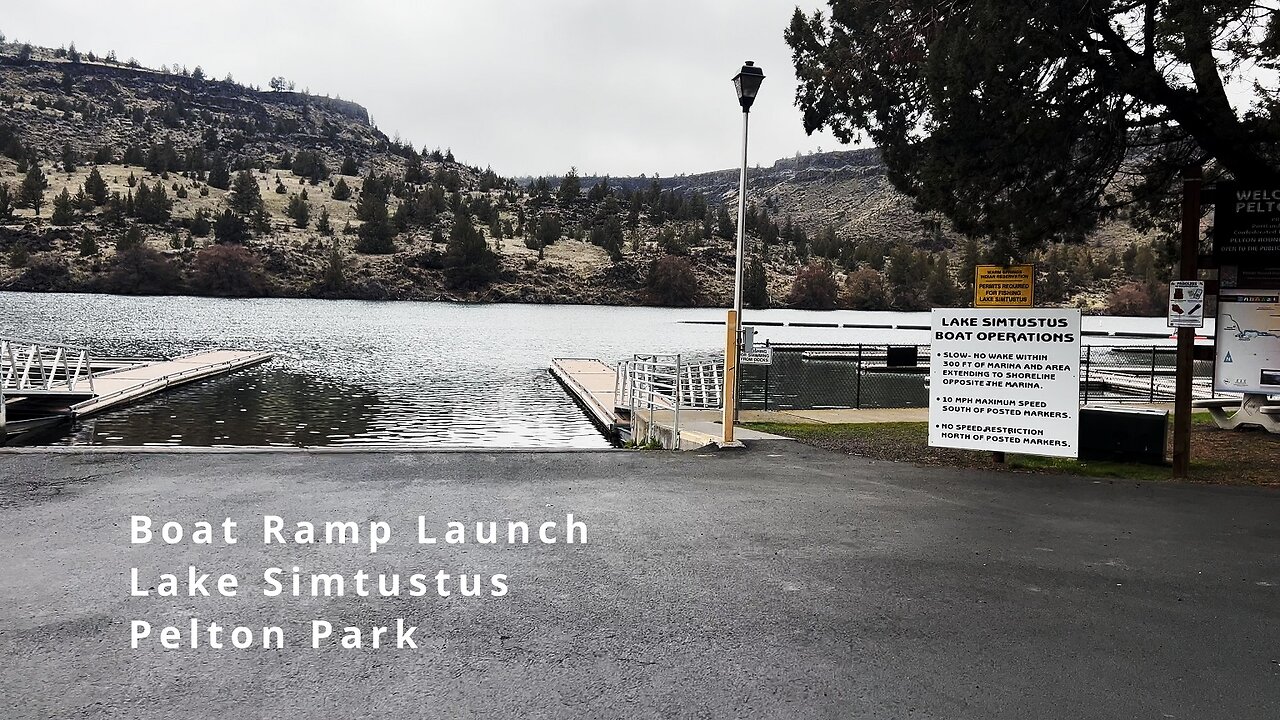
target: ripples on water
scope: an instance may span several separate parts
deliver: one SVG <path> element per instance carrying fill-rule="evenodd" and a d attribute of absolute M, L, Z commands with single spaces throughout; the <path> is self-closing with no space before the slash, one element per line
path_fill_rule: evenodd
<path fill-rule="evenodd" d="M 0 334 L 54 340 L 89 346 L 95 355 L 168 356 L 218 347 L 275 352 L 270 364 L 172 390 L 136 404 L 80 421 L 66 436 L 49 441 L 58 444 L 224 446 L 264 445 L 299 446 L 406 444 L 448 447 L 609 447 L 605 439 L 546 371 L 552 357 L 564 356 L 619 358 L 635 352 L 703 352 L 714 349 L 722 334 L 716 327 L 678 322 L 706 312 L 638 308 L 288 300 L 240 300 L 0 293 L 5 319 Z"/>
<path fill-rule="evenodd" d="M 172 356 L 217 347 L 275 352 L 272 363 L 160 394 L 135 404 L 83 420 L 55 444 L 229 446 L 321 446 L 407 444 L 440 447 L 533 447 L 606 448 L 609 444 L 546 371 L 553 357 L 599 357 L 611 361 L 637 353 L 714 353 L 723 347 L 723 326 L 686 321 L 722 321 L 724 310 L 297 300 L 237 300 L 179 297 L 142 298 L 98 295 L 0 293 L 0 335 L 56 340 L 88 346 L 96 356 Z M 929 333 L 911 330 L 761 328 L 759 340 L 821 342 L 926 343 Z M 808 313 L 780 310 L 752 314 L 773 321 L 807 320 L 928 325 L 928 314 L 880 313 Z"/>

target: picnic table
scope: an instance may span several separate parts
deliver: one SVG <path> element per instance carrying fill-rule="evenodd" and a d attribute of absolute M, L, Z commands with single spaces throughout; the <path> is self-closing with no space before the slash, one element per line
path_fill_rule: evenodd
<path fill-rule="evenodd" d="M 1193 407 L 1208 409 L 1219 428 L 1234 429 L 1241 426 L 1254 426 L 1263 428 L 1272 433 L 1280 434 L 1280 400 L 1271 400 L 1269 395 L 1248 393 L 1240 399 L 1232 398 L 1201 399 L 1193 401 Z M 1234 407 L 1233 413 L 1228 411 Z"/>

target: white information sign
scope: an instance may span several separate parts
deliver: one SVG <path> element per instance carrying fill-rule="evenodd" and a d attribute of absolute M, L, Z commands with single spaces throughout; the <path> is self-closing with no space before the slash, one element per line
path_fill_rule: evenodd
<path fill-rule="evenodd" d="M 741 355 L 741 363 L 745 365 L 771 365 L 773 357 L 773 347 L 766 345 L 754 345 L 750 350 L 744 350 Z"/>
<path fill-rule="evenodd" d="M 1219 293 L 1216 337 L 1215 388 L 1220 391 L 1266 394 L 1280 394 L 1280 290 L 1224 290 Z"/>
<path fill-rule="evenodd" d="M 931 446 L 1064 457 L 1078 457 L 1079 407 L 1080 312 L 1076 309 L 933 309 L 930 371 L 929 442 Z"/>
<path fill-rule="evenodd" d="M 1179 281 L 1170 282 L 1168 312 L 1168 327 L 1178 328 L 1182 327 L 1201 328 L 1204 324 L 1204 303 L 1205 285 L 1203 281 Z"/>

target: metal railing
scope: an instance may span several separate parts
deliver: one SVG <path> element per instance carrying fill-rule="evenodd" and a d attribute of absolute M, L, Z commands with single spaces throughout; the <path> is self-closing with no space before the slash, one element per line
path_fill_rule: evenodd
<path fill-rule="evenodd" d="M 681 411 L 692 409 L 714 409 L 722 406 L 723 362 L 702 360 L 690 362 L 678 355 L 635 355 L 632 359 L 619 361 L 616 374 L 615 403 L 629 410 L 633 431 L 637 424 L 636 419 L 643 413 L 648 413 L 645 429 L 645 442 L 654 439 L 657 413 L 671 413 L 674 444 L 679 449 Z"/>
<path fill-rule="evenodd" d="M 28 393 L 50 394 L 59 393 L 75 393 L 94 392 L 92 368 L 88 349 L 84 347 L 40 341 L 12 338 L 0 338 L 0 391 L 9 395 Z"/>

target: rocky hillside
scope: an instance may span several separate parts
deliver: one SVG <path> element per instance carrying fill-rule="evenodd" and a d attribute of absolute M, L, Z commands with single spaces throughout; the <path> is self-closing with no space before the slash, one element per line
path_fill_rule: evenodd
<path fill-rule="evenodd" d="M 590 303 L 727 304 L 732 290 L 733 224 L 725 209 L 735 209 L 738 175 L 732 170 L 669 178 L 538 178 L 519 182 L 456 160 L 449 151 L 418 149 L 371 126 L 367 110 L 353 102 L 292 91 L 280 80 L 270 92 L 176 68 L 157 71 L 73 51 L 34 48 L 0 44 L 0 289 Z M 924 307 L 962 301 L 964 278 L 981 249 L 947 232 L 944 221 L 914 212 L 909 200 L 891 189 L 874 150 L 794 157 L 751 172 L 751 198 L 760 200 L 746 223 L 753 238 L 750 301 L 813 307 Z M 1124 274 L 1098 269 L 1128 250 L 1124 268 L 1141 277 L 1146 240 L 1118 226 L 1105 228 L 1089 245 L 1045 260 L 1059 297 L 1096 303 Z"/>

